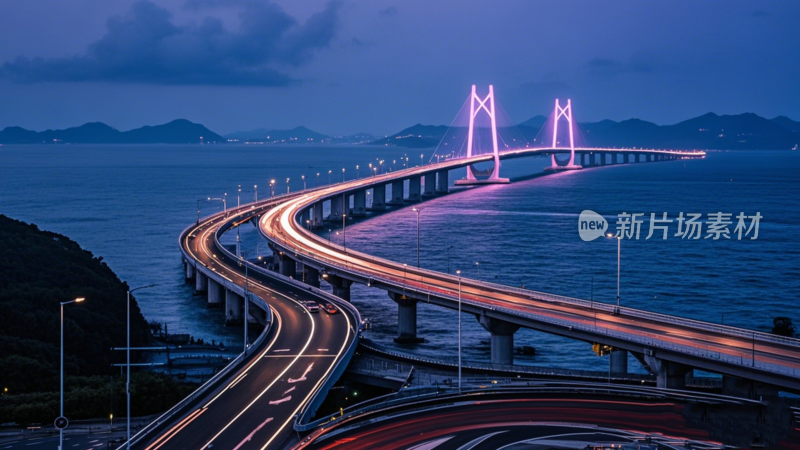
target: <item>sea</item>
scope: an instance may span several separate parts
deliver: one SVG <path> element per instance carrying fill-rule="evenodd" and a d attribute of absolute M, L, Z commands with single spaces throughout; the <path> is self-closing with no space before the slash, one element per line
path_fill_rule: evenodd
<path fill-rule="evenodd" d="M 339 241 L 346 232 L 347 247 L 412 265 L 425 268 L 460 273 L 465 277 L 611 304 L 617 303 L 618 244 L 621 306 L 770 332 L 774 317 L 787 316 L 800 325 L 800 152 L 765 150 L 761 151 L 710 151 L 704 159 L 608 166 L 542 176 L 549 159 L 537 157 L 504 161 L 500 173 L 512 183 L 455 190 L 420 204 L 418 243 L 417 214 L 408 206 L 347 223 L 343 234 L 339 223 L 318 231 L 324 237 Z M 166 323 L 171 333 L 183 333 L 235 347 L 242 344 L 242 328 L 224 326 L 224 311 L 205 307 L 205 298 L 193 294 L 193 286 L 186 284 L 177 239 L 183 229 L 204 216 L 227 207 L 271 195 L 270 180 L 275 194 L 370 175 L 370 164 L 386 171 L 429 162 L 435 150 L 369 146 L 262 145 L 0 145 L 0 213 L 70 237 L 104 261 L 131 287 L 158 284 L 154 288 L 138 291 L 136 297 L 146 320 Z M 378 344 L 404 352 L 452 360 L 457 357 L 457 313 L 422 302 L 418 306 L 418 335 L 426 340 L 419 344 L 395 344 L 397 308 L 385 292 L 356 284 L 352 286 L 352 302 L 372 325 L 363 335 Z M 515 335 L 515 345 L 534 347 L 535 355 L 515 355 L 516 364 L 603 371 L 608 367 L 607 357 L 596 357 L 589 344 L 522 328 Z M 580 239 L 579 216 L 586 209 L 604 216 L 612 233 L 630 214 L 641 223 L 639 237 Z M 489 362 L 489 335 L 472 315 L 462 315 L 464 359 L 477 363 Z M 252 257 L 271 253 L 254 226 L 241 230 L 242 250 Z M 678 235 L 678 218 L 697 214 L 701 227 L 700 239 Z M 667 238 L 658 227 L 648 239 L 652 217 L 663 220 L 666 213 Z M 713 222 L 730 231 L 728 235 L 709 233 Z M 464 170 L 450 172 L 450 182 L 464 176 Z M 632 358 L 629 365 L 632 372 L 645 372 Z M 745 227 L 738 236 L 739 215 Z"/>

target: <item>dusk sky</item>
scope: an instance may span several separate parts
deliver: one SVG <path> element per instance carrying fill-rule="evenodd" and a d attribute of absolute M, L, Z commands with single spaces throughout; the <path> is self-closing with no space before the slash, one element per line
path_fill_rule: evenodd
<path fill-rule="evenodd" d="M 494 84 L 497 100 L 516 123 L 550 111 L 555 96 L 572 98 L 578 121 L 638 118 L 666 125 L 710 111 L 722 114 L 753 112 L 770 118 L 783 114 L 800 121 L 800 1 L 733 2 L 729 1 L 558 1 L 316 1 L 182 0 L 157 1 L 103 0 L 5 0 L 0 7 L 0 128 L 15 125 L 37 130 L 74 126 L 98 120 L 122 130 L 184 118 L 203 124 L 220 133 L 257 128 L 289 128 L 300 125 L 328 134 L 367 132 L 388 135 L 414 123 L 449 124 L 467 97 L 471 84 Z"/>

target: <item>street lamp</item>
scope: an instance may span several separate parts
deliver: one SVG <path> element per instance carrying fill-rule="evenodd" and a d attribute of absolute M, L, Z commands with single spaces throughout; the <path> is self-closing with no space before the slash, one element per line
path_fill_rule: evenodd
<path fill-rule="evenodd" d="M 360 174 L 359 165 L 356 165 L 357 173 L 357 179 L 361 178 L 360 177 Z"/>
<path fill-rule="evenodd" d="M 618 241 L 618 245 L 617 260 L 618 264 L 617 283 L 617 306 L 614 313 L 619 314 L 620 302 L 620 266 L 621 258 L 620 260 L 621 249 L 621 245 L 622 235 L 615 235 L 611 233 L 607 233 L 605 236 L 611 238 L 616 237 Z"/>
<path fill-rule="evenodd" d="M 127 411 L 127 434 L 126 447 L 130 450 L 131 421 L 130 423 L 131 411 L 130 386 L 130 305 L 131 293 L 138 290 L 154 287 L 157 285 L 152 283 L 151 285 L 141 286 L 127 291 L 127 329 L 126 352 L 126 389 Z"/>
<path fill-rule="evenodd" d="M 329 170 L 328 172 L 328 176 L 329 180 L 328 184 L 331 184 L 331 176 L 332 170 Z"/>
<path fill-rule="evenodd" d="M 288 195 L 290 191 L 290 187 L 289 184 L 290 180 L 288 177 L 286 180 L 287 189 L 287 193 Z"/>
<path fill-rule="evenodd" d="M 245 272 L 244 304 L 244 330 L 243 351 L 246 356 L 249 345 L 248 336 L 248 328 L 249 306 L 249 289 L 248 266 L 246 262 L 247 253 L 243 253 L 245 254 L 239 256 L 239 267 L 244 266 Z"/>
<path fill-rule="evenodd" d="M 275 184 L 275 180 L 273 179 L 271 179 L 270 182 L 270 193 L 271 197 L 274 197 L 275 193 L 274 188 Z"/>
<path fill-rule="evenodd" d="M 343 232 L 343 245 L 345 253 L 346 253 L 346 220 L 347 214 L 343 212 L 342 216 Z"/>
<path fill-rule="evenodd" d="M 462 296 L 461 281 L 461 271 L 457 269 L 456 273 L 458 276 L 458 388 L 460 393 L 462 382 L 461 374 L 462 366 L 462 344 L 461 313 L 461 300 Z"/>
<path fill-rule="evenodd" d="M 315 186 L 319 187 L 320 185 L 320 175 L 319 171 L 316 175 L 317 181 L 317 185 Z"/>
<path fill-rule="evenodd" d="M 423 208 L 417 208 L 415 207 L 411 209 L 416 213 L 417 223 L 417 266 L 419 269 L 420 265 L 420 214 Z"/>
<path fill-rule="evenodd" d="M 257 188 L 259 187 L 256 185 L 254 185 L 254 202 L 257 202 L 258 198 L 258 193 Z"/>
<path fill-rule="evenodd" d="M 421 162 L 421 166 L 425 165 L 424 164 L 423 160 L 424 156 L 424 154 L 421 154 L 420 156 Z"/>
<path fill-rule="evenodd" d="M 240 207 L 240 203 L 241 189 L 241 185 L 238 185 L 237 198 L 237 208 Z"/>
<path fill-rule="evenodd" d="M 342 168 L 343 179 L 343 183 L 345 180 L 345 168 Z"/>
<path fill-rule="evenodd" d="M 209 197 L 208 196 L 207 201 L 222 201 L 223 203 L 223 211 L 226 212 L 227 212 L 227 201 L 226 197 L 222 197 L 214 198 Z"/>
<path fill-rule="evenodd" d="M 64 335 L 63 331 L 64 313 L 64 305 L 83 302 L 86 298 L 81 297 L 65 302 L 60 302 L 60 337 L 61 341 L 60 362 L 60 418 L 64 418 Z M 59 429 L 59 450 L 63 450 L 63 427 Z"/>
<path fill-rule="evenodd" d="M 481 277 L 480 276 L 480 269 L 479 262 L 475 262 L 475 263 L 477 270 L 477 278 Z"/>

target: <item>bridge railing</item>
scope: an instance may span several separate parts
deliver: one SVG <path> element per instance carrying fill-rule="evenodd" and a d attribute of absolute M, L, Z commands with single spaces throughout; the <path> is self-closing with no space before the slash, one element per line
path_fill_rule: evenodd
<path fill-rule="evenodd" d="M 800 376 L 800 369 L 776 363 L 770 363 L 754 358 L 757 347 L 749 351 L 738 349 L 727 352 L 716 351 L 707 345 L 703 347 L 682 345 L 666 341 L 664 334 L 642 331 L 638 334 L 629 334 L 598 325 L 588 326 L 581 323 L 526 311 L 522 311 L 501 306 L 488 306 L 482 302 L 464 298 L 462 294 L 462 304 L 466 304 L 478 309 L 495 311 L 511 317 L 519 317 L 543 323 L 548 323 L 569 329 L 575 329 L 639 344 L 653 348 L 678 352 L 713 361 L 724 362 L 732 365 L 750 367 L 764 371 L 796 377 Z M 425 296 L 447 300 L 454 303 L 458 301 L 457 293 L 447 289 L 433 290 L 415 284 L 413 277 L 399 278 L 385 275 L 375 276 L 356 265 L 351 264 L 295 248 L 283 238 L 274 236 L 266 237 L 298 256 L 307 257 L 335 269 L 359 278 L 384 283 L 416 294 L 419 299 L 424 300 Z M 710 324 L 698 321 L 632 309 L 623 308 L 620 313 L 641 317 L 657 323 L 661 318 L 670 319 L 670 323 L 678 324 L 708 331 L 713 330 L 723 335 L 728 329 L 737 332 L 737 337 L 762 337 L 766 341 L 780 343 L 787 341 L 796 346 L 799 340 L 782 338 L 764 333 L 749 331 L 727 326 Z M 596 312 L 614 313 L 616 306 L 532 291 L 470 279 L 469 283 L 483 286 L 502 292 L 513 291 L 525 295 L 527 298 L 580 305 Z M 426 273 L 441 279 L 444 274 L 424 269 L 414 269 L 420 273 Z M 363 257 L 368 260 L 394 263 L 367 255 L 359 254 L 359 258 Z M 343 248 L 335 244 L 330 245 L 336 247 Z M 356 253 L 348 250 L 349 254 Z M 761 342 L 756 338 L 755 343 Z"/>

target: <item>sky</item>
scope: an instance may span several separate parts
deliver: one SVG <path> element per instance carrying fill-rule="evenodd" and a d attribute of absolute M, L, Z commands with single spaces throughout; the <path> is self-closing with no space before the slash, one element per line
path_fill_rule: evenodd
<path fill-rule="evenodd" d="M 476 83 L 480 94 L 493 84 L 497 101 L 512 121 L 521 122 L 537 114 L 549 114 L 555 98 L 571 98 L 577 121 L 641 119 L 667 125 L 712 111 L 722 115 L 752 112 L 770 118 L 783 114 L 800 121 L 800 34 L 800 1 L 621 1 L 298 0 L 69 0 L 3 0 L 0 5 L 0 127 L 19 126 L 36 130 L 70 127 L 97 120 L 122 130 L 184 118 L 201 123 L 220 134 L 257 128 L 282 129 L 303 125 L 325 134 L 391 134 L 413 124 L 450 124 Z"/>

